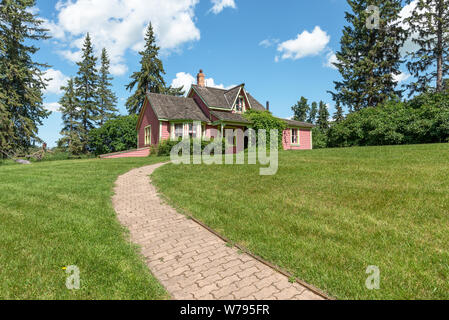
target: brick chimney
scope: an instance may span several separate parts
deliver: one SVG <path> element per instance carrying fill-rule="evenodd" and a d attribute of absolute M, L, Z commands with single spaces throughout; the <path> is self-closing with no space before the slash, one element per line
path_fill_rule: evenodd
<path fill-rule="evenodd" d="M 266 110 L 269 111 L 270 109 L 270 103 L 268 100 L 266 103 Z"/>
<path fill-rule="evenodd" d="M 205 76 L 202 69 L 201 69 L 198 74 L 197 77 L 197 85 L 200 87 L 204 87 L 206 86 L 205 81 Z"/>

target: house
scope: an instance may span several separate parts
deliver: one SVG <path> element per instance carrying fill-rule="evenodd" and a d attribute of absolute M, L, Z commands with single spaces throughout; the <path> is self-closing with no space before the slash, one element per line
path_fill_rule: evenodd
<path fill-rule="evenodd" d="M 226 129 L 240 129 L 245 130 L 251 127 L 251 123 L 242 116 L 248 109 L 265 111 L 270 108 L 268 102 L 266 110 L 252 95 L 245 90 L 245 83 L 227 90 L 215 88 L 206 86 L 204 73 L 201 69 L 197 77 L 197 84 L 192 86 L 186 97 L 178 97 L 160 94 L 148 93 L 140 113 L 137 126 L 138 138 L 138 149 L 149 147 L 167 139 L 176 139 L 182 137 L 213 137 L 213 132 L 221 132 L 223 136 Z M 288 150 L 307 150 L 312 149 L 312 124 L 284 119 L 288 127 L 283 133 L 283 149 Z"/>

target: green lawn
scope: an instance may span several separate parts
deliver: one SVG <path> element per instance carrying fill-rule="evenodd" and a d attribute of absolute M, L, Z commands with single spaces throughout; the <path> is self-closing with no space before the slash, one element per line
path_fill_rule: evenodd
<path fill-rule="evenodd" d="M 160 158 L 142 158 L 138 159 L 60 161 L 36 163 L 29 166 L 15 165 L 0 165 L 0 299 L 164 299 L 169 297 L 163 288 L 150 273 L 135 247 L 128 242 L 126 232 L 120 225 L 111 204 L 113 186 L 118 176 L 134 168 L 161 161 Z M 61 267 L 75 265 L 80 268 L 81 289 L 77 291 L 69 291 L 65 285 L 67 275 Z"/>
<path fill-rule="evenodd" d="M 435 145 L 403 146 L 318 150 L 299 152 L 280 152 L 279 174 L 272 176 L 259 176 L 259 166 L 245 166 L 167 165 L 154 172 L 154 180 L 160 190 L 173 204 L 191 214 L 233 241 L 246 247 L 254 253 L 294 273 L 297 277 L 310 283 L 339 299 L 449 299 L 449 144 Z M 380 290 L 368 290 L 365 286 L 368 265 L 379 266 L 381 274 Z"/>

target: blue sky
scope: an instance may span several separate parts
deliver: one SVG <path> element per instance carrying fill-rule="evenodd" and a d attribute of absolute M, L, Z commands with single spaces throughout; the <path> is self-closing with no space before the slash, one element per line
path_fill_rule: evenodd
<path fill-rule="evenodd" d="M 48 72 L 54 79 L 50 84 L 45 97 L 46 106 L 52 110 L 57 110 L 57 102 L 60 97 L 59 87 L 69 77 L 73 77 L 77 70 L 75 63 L 79 56 L 79 49 L 86 31 L 91 33 L 95 49 L 99 52 L 103 46 L 110 52 L 114 75 L 113 88 L 119 98 L 118 106 L 122 114 L 126 114 L 124 103 L 129 95 L 125 88 L 131 73 L 139 68 L 139 56 L 136 51 L 142 46 L 143 34 L 148 21 L 153 22 L 161 49 L 161 56 L 166 72 L 166 81 L 170 84 L 188 86 L 201 67 L 208 78 L 208 85 L 227 87 L 245 82 L 247 90 L 263 104 L 269 100 L 273 114 L 283 117 L 292 117 L 291 107 L 302 95 L 313 101 L 322 100 L 329 104 L 330 112 L 334 113 L 334 105 L 327 91 L 333 89 L 333 81 L 339 79 L 339 73 L 328 64 L 333 52 L 338 51 L 341 31 L 345 24 L 344 13 L 348 8 L 345 0 L 322 0 L 318 1 L 302 0 L 267 1 L 253 0 L 131 0 L 37 0 L 37 8 L 46 25 L 51 31 L 53 38 L 40 44 L 41 50 L 37 55 L 37 61 L 46 62 L 52 66 Z M 40 129 L 40 137 L 53 147 L 58 139 L 61 126 L 61 114 L 54 111 Z"/>

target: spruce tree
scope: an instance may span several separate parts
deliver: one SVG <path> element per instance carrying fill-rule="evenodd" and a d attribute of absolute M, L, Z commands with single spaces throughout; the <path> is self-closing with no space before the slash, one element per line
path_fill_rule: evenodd
<path fill-rule="evenodd" d="M 312 102 L 310 110 L 308 120 L 309 123 L 313 124 L 315 123 L 318 112 L 318 104 L 316 102 Z"/>
<path fill-rule="evenodd" d="M 301 121 L 304 122 L 307 120 L 307 116 L 310 108 L 308 102 L 308 101 L 305 97 L 301 97 L 300 101 L 298 101 L 292 108 L 293 113 L 294 111 L 294 115 L 293 119 L 297 121 Z"/>
<path fill-rule="evenodd" d="M 98 104 L 99 114 L 99 118 L 98 122 L 101 127 L 106 121 L 116 117 L 118 110 L 116 107 L 117 97 L 111 89 L 112 85 L 111 82 L 113 79 L 111 75 L 109 70 L 110 66 L 110 61 L 105 47 L 102 51 L 101 60 L 101 66 L 99 74 L 98 93 L 99 102 Z"/>
<path fill-rule="evenodd" d="M 407 63 L 408 70 L 417 80 L 408 86 L 411 94 L 418 92 L 424 92 L 433 87 L 431 84 L 434 80 L 436 93 L 444 91 L 444 77 L 449 74 L 449 0 L 418 0 L 417 4 L 411 16 L 405 20 L 410 29 L 410 32 L 413 37 L 412 41 L 418 46 L 418 50 L 414 52 L 409 52 L 408 57 L 412 60 Z"/>
<path fill-rule="evenodd" d="M 141 58 L 140 62 L 141 68 L 139 72 L 134 72 L 131 76 L 131 82 L 126 87 L 127 90 L 132 92 L 135 88 L 134 94 L 127 99 L 126 106 L 129 114 L 139 113 L 145 99 L 146 92 L 148 91 L 154 93 L 164 94 L 178 96 L 184 95 L 182 88 L 175 88 L 166 85 L 164 78 L 165 72 L 162 61 L 158 58 L 160 49 L 156 44 L 156 40 L 152 25 L 151 23 L 150 23 L 146 32 L 145 39 L 145 47 L 143 51 L 139 52 Z"/>
<path fill-rule="evenodd" d="M 47 30 L 42 27 L 43 21 L 37 15 L 32 13 L 30 9 L 35 5 L 35 0 L 1 0 L 0 5 L 0 125 L 0 148 L 15 151 L 26 151 L 37 142 L 42 142 L 38 135 L 38 126 L 42 124 L 43 119 L 47 118 L 50 114 L 43 106 L 43 91 L 46 86 L 46 80 L 42 70 L 50 66 L 35 62 L 32 57 L 40 50 L 33 44 L 38 40 L 48 39 Z"/>
<path fill-rule="evenodd" d="M 75 79 L 75 91 L 79 101 L 81 127 L 80 130 L 80 139 L 83 146 L 83 152 L 87 152 L 88 133 L 93 128 L 94 128 L 99 115 L 99 110 L 98 105 L 99 101 L 98 92 L 98 87 L 99 79 L 96 67 L 97 58 L 93 55 L 93 49 L 89 32 L 86 37 L 82 50 L 82 60 L 77 63 L 79 69 L 77 73 L 77 77 Z"/>
<path fill-rule="evenodd" d="M 141 56 L 140 64 L 141 66 L 141 70 L 133 73 L 131 77 L 132 81 L 126 86 L 127 90 L 131 91 L 136 87 L 134 94 L 127 99 L 126 106 L 129 114 L 138 113 L 143 104 L 147 90 L 153 93 L 164 93 L 166 90 L 166 85 L 163 76 L 165 73 L 162 62 L 158 57 L 160 48 L 156 44 L 156 38 L 151 23 L 150 23 L 147 30 L 145 38 L 145 47 L 143 51 L 139 52 Z"/>
<path fill-rule="evenodd" d="M 322 130 L 325 130 L 329 128 L 329 117 L 330 115 L 326 104 L 322 101 L 320 101 L 319 106 L 318 116 L 317 123 L 318 128 Z"/>
<path fill-rule="evenodd" d="M 390 98 L 402 95 L 402 91 L 396 89 L 397 85 L 392 76 L 400 74 L 401 56 L 400 51 L 406 38 L 406 33 L 400 24 L 399 14 L 402 9 L 401 0 L 347 0 L 352 12 L 346 12 L 346 20 L 350 24 L 344 27 L 340 51 L 336 53 L 337 59 L 336 65 L 343 79 L 335 82 L 335 92 L 331 92 L 334 100 L 347 107 L 351 111 L 357 111 L 366 107 L 374 107 Z M 367 10 L 369 6 L 376 6 L 379 10 L 379 22 L 377 26 L 370 24 L 373 13 Z"/>
<path fill-rule="evenodd" d="M 60 133 L 63 136 L 57 145 L 65 147 L 71 154 L 80 154 L 83 150 L 83 146 L 81 142 L 81 134 L 83 131 L 82 126 L 80 121 L 81 117 L 79 102 L 75 92 L 74 83 L 73 79 L 70 79 L 65 87 L 61 87 L 64 93 L 59 102 L 61 106 L 60 111 L 62 115 L 63 127 Z"/>
<path fill-rule="evenodd" d="M 333 116 L 334 121 L 337 123 L 338 123 L 344 120 L 344 112 L 342 107 L 337 101 L 336 107 L 336 111 Z"/>

